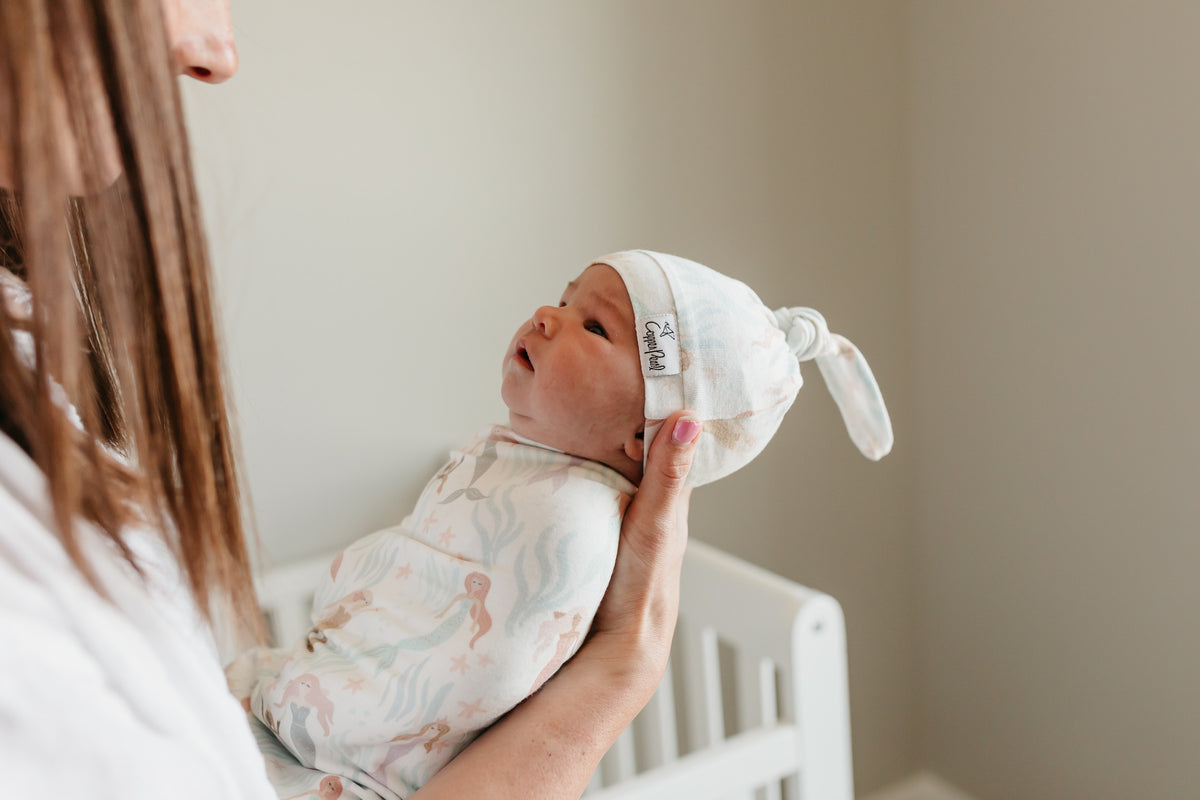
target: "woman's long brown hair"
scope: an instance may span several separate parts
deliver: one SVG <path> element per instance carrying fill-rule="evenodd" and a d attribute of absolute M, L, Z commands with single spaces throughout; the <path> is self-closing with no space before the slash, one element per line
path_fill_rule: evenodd
<path fill-rule="evenodd" d="M 0 193 L 0 265 L 24 280 L 32 294 L 32 313 L 26 320 L 0 303 L 0 428 L 29 454 L 46 476 L 60 540 L 81 573 L 103 594 L 81 545 L 77 519 L 90 521 L 137 567 L 121 533 L 130 523 L 156 526 L 173 546 L 199 608 L 211 621 L 215 606 L 228 605 L 242 623 L 261 634 L 243 525 L 237 467 L 210 293 L 210 273 L 178 91 L 166 41 L 159 0 L 1 0 L 0 5 L 0 165 L 11 164 L 16 185 Z M 20 329 L 32 334 L 36 356 L 32 370 L 22 359 L 13 338 Z M 73 138 L 83 183 L 81 193 L 63 151 Z M 67 418 L 61 394 L 77 407 L 86 435 Z"/>

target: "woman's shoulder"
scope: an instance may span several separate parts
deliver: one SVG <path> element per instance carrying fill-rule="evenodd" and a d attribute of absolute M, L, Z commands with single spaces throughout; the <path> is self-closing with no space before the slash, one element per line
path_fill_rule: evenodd
<path fill-rule="evenodd" d="M 97 776 L 111 773 L 136 751 L 139 763 L 164 777 L 174 774 L 169 785 L 219 790 L 232 784 L 245 787 L 233 797 L 271 797 L 262 764 L 240 710 L 226 690 L 210 633 L 178 578 L 170 552 L 158 536 L 131 535 L 128 544 L 138 555 L 145 576 L 137 575 L 106 538 L 84 529 L 78 541 L 107 599 L 101 597 L 75 567 L 54 531 L 44 476 L 13 441 L 0 434 L 0 628 L 6 632 L 0 656 L 0 747 L 13 769 L 5 772 L 9 788 L 43 784 L 53 766 L 57 786 L 87 792 Z M 201 797 L 183 787 L 178 797 Z"/>

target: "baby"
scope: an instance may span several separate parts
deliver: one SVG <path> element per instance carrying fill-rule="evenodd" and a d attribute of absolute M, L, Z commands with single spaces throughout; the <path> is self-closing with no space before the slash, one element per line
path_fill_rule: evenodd
<path fill-rule="evenodd" d="M 688 484 L 706 484 L 745 465 L 766 446 L 801 385 L 799 361 L 815 359 L 857 445 L 872 460 L 890 451 L 892 436 L 886 409 L 866 362 L 850 342 L 829 332 L 821 315 L 803 307 L 770 312 L 747 286 L 684 258 L 632 250 L 599 259 L 569 283 L 557 307 L 542 306 L 516 332 L 503 358 L 501 395 L 509 410 L 509 426 L 485 429 L 434 476 L 404 522 L 350 544 L 335 560 L 314 598 L 313 629 L 291 648 L 252 651 L 228 667 L 230 685 L 249 710 L 276 789 L 283 796 L 404 798 L 423 784 L 481 731 L 539 687 L 579 648 L 605 591 L 615 562 L 621 517 L 641 478 L 646 453 L 664 418 L 681 407 L 693 410 L 704 422 Z"/>

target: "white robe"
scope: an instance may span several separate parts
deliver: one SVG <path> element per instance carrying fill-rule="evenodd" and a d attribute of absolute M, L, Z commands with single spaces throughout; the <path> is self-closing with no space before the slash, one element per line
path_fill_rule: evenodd
<path fill-rule="evenodd" d="M 159 537 L 131 531 L 126 539 L 144 567 L 148 581 L 144 583 L 95 529 L 84 524 L 80 543 L 113 602 L 102 601 L 77 571 L 55 536 L 45 477 L 11 439 L 0 434 L 0 687 L 0 795 L 7 797 L 86 797 L 95 800 L 212 800 L 266 800 L 275 796 L 241 709 L 227 689 L 211 633 L 198 613 L 173 557 Z"/>

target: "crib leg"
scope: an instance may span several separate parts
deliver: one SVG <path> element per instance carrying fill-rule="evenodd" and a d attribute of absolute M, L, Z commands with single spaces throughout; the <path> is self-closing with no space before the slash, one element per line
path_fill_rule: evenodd
<path fill-rule="evenodd" d="M 807 604 L 796 619 L 793 640 L 793 651 L 796 691 L 785 685 L 783 700 L 801 726 L 802 768 L 798 781 L 785 782 L 785 799 L 790 800 L 854 800 L 844 620 L 840 606 L 832 597 L 823 596 Z"/>

